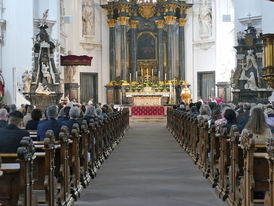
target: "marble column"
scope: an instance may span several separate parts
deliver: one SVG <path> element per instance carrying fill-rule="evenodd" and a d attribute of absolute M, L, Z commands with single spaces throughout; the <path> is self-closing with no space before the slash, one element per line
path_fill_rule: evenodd
<path fill-rule="evenodd" d="M 175 35 L 173 31 L 174 22 L 176 19 L 176 17 L 172 16 L 165 16 L 165 21 L 167 25 L 167 63 L 168 71 L 167 80 L 172 80 L 174 77 L 174 71 L 175 73 L 174 64 L 174 39 Z"/>
<path fill-rule="evenodd" d="M 121 80 L 128 81 L 127 66 L 127 29 L 128 21 L 129 17 L 119 17 L 118 20 L 120 21 L 121 31 Z"/>
<path fill-rule="evenodd" d="M 164 51 L 163 34 L 164 20 L 156 20 L 155 22 L 157 26 L 158 40 L 158 46 L 157 44 L 158 50 L 158 70 L 160 73 L 160 81 L 164 81 L 165 76 L 164 69 Z"/>
<path fill-rule="evenodd" d="M 109 26 L 109 53 L 110 71 L 110 81 L 115 81 L 116 79 L 116 56 L 115 39 L 115 30 L 116 22 L 118 22 L 114 19 L 108 19 L 107 22 Z"/>
<path fill-rule="evenodd" d="M 181 80 L 185 80 L 185 47 L 184 30 L 184 25 L 186 21 L 186 18 L 180 18 L 178 19 L 179 27 L 179 79 Z"/>
<path fill-rule="evenodd" d="M 130 44 L 130 65 L 131 81 L 136 81 L 137 62 L 137 30 L 137 26 L 139 22 L 140 21 L 135 20 L 131 20 L 130 23 L 130 31 L 131 35 Z"/>

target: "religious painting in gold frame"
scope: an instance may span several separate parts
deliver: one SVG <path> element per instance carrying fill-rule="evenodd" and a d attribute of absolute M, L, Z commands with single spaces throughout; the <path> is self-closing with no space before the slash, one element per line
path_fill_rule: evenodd
<path fill-rule="evenodd" d="M 151 32 L 146 31 L 144 32 L 140 32 L 138 36 L 137 37 L 137 46 L 138 44 L 137 51 L 137 60 L 139 61 L 148 60 L 153 61 L 151 60 L 157 61 L 157 37 Z"/>

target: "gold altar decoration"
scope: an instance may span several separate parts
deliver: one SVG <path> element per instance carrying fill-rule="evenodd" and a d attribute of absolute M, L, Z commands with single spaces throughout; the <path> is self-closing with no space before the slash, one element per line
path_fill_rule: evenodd
<path fill-rule="evenodd" d="M 167 25 L 173 25 L 175 20 L 176 20 L 176 17 L 174 16 L 165 16 L 164 18 Z"/>
<path fill-rule="evenodd" d="M 164 25 L 164 20 L 156 20 L 155 23 L 156 24 L 158 29 L 163 29 Z"/>
<path fill-rule="evenodd" d="M 274 89 L 274 34 L 264 34 L 262 38 L 263 42 L 264 60 L 264 67 L 262 70 L 262 72 L 263 80 L 266 81 L 269 86 Z"/>
<path fill-rule="evenodd" d="M 128 26 L 129 17 L 118 17 L 119 18 L 117 18 L 119 22 L 120 20 L 120 25 L 126 26 L 127 24 Z"/>
<path fill-rule="evenodd" d="M 180 18 L 178 19 L 177 20 L 178 24 L 179 22 L 179 27 L 183 27 L 185 24 L 187 20 L 186 18 Z"/>
<path fill-rule="evenodd" d="M 132 29 L 136 29 L 139 23 L 139 21 L 137 20 L 131 20 L 130 23 L 130 28 Z"/>
<path fill-rule="evenodd" d="M 117 20 L 113 19 L 108 19 L 107 22 L 110 28 L 114 28 L 116 26 Z"/>
<path fill-rule="evenodd" d="M 156 12 L 156 8 L 155 3 L 154 5 L 152 1 L 148 2 L 141 1 L 143 2 L 138 5 L 139 7 L 139 12 L 142 17 L 148 19 L 154 16 L 155 12 Z"/>

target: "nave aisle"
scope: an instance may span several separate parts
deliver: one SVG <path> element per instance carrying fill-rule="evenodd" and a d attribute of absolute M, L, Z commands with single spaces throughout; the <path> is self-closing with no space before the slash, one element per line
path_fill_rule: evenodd
<path fill-rule="evenodd" d="M 110 157 L 98 172 L 97 176 L 83 192 L 80 199 L 76 202 L 75 206 L 163 206 L 210 206 L 227 205 L 219 199 L 213 189 L 197 167 L 183 149 L 181 149 L 166 128 L 166 122 L 163 120 L 133 120 L 130 124 L 131 127 L 122 141 L 115 149 Z"/>

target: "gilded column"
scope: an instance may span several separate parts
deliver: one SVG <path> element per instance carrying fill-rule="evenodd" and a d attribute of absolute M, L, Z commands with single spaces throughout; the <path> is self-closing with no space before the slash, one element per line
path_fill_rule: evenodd
<path fill-rule="evenodd" d="M 120 21 L 121 31 L 121 80 L 128 81 L 127 72 L 127 28 L 129 17 L 118 17 L 118 21 Z"/>
<path fill-rule="evenodd" d="M 132 81 L 136 81 L 137 62 L 137 32 L 136 32 L 139 21 L 135 20 L 131 20 L 130 23 L 130 31 L 131 35 L 130 44 L 130 67 L 131 79 Z"/>
<path fill-rule="evenodd" d="M 115 81 L 116 77 L 116 56 L 115 39 L 115 30 L 116 22 L 118 22 L 114 19 L 108 19 L 107 22 L 109 26 L 109 47 L 110 69 L 110 81 Z"/>
<path fill-rule="evenodd" d="M 167 79 L 170 80 L 174 79 L 174 71 L 175 73 L 174 64 L 174 39 L 175 35 L 173 31 L 174 22 L 176 19 L 176 17 L 174 16 L 165 16 L 165 22 L 167 26 L 167 59 L 168 75 Z"/>
<path fill-rule="evenodd" d="M 180 18 L 178 19 L 179 27 L 179 79 L 181 80 L 185 80 L 185 46 L 184 31 L 184 27 L 186 20 L 186 18 Z"/>
<path fill-rule="evenodd" d="M 157 44 L 158 50 L 158 70 L 160 73 L 160 81 L 164 81 L 164 75 L 165 77 L 164 70 L 164 51 L 163 34 L 164 20 L 156 20 L 155 22 L 157 26 L 158 32 L 158 46 Z"/>

